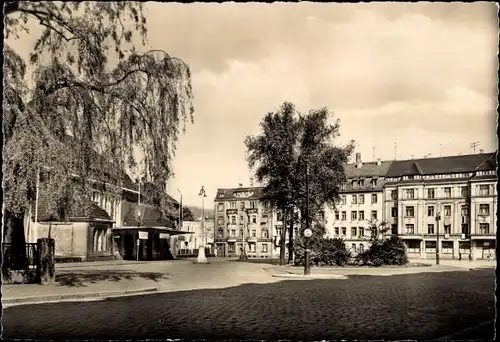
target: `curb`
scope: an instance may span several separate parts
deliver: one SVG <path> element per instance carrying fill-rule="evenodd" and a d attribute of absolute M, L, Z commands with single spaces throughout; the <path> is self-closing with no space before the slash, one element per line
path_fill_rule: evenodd
<path fill-rule="evenodd" d="M 313 274 L 309 275 L 295 274 L 287 273 L 289 274 L 274 274 L 271 276 L 277 278 L 298 279 L 348 279 L 348 277 L 343 275 L 331 274 Z"/>
<path fill-rule="evenodd" d="M 2 299 L 2 304 L 21 304 L 32 303 L 51 302 L 55 302 L 63 300 L 77 299 L 96 298 L 101 298 L 117 296 L 151 292 L 157 292 L 159 288 L 146 288 L 142 289 L 121 291 L 97 292 L 81 293 L 77 293 L 58 295 L 37 296 L 25 297 L 12 298 Z"/>
<path fill-rule="evenodd" d="M 475 326 L 466 328 L 449 335 L 445 336 L 435 339 L 435 341 L 461 340 L 465 340 L 463 335 L 471 335 L 472 332 L 476 336 L 478 331 L 483 332 L 484 328 L 490 325 L 493 329 L 492 333 L 493 333 L 492 337 L 495 337 L 495 321 L 486 321 L 484 322 L 479 324 Z"/>

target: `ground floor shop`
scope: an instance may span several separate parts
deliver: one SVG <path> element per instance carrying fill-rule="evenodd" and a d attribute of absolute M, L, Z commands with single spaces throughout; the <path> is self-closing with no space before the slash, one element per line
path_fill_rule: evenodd
<path fill-rule="evenodd" d="M 454 238 L 444 237 L 439 239 L 439 255 L 441 259 L 454 259 L 459 260 L 468 259 L 477 260 L 495 259 L 496 257 L 495 251 L 496 243 L 495 239 L 463 239 L 460 237 Z M 438 241 L 435 236 L 431 237 L 425 237 L 422 239 L 404 239 L 407 248 L 408 258 L 436 259 L 436 249 L 438 245 Z"/>
<path fill-rule="evenodd" d="M 271 258 L 279 256 L 279 249 L 277 250 L 275 245 L 271 239 L 255 239 L 250 238 L 245 244 L 242 239 L 228 239 L 223 241 L 215 239 L 215 254 L 219 257 L 238 257 L 242 254 L 244 247 L 247 256 L 250 258 Z"/>

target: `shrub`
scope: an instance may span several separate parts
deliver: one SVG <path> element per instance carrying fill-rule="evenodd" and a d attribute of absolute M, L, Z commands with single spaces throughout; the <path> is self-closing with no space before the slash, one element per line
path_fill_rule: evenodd
<path fill-rule="evenodd" d="M 364 265 L 378 266 L 387 265 L 404 265 L 408 263 L 408 259 L 404 242 L 397 236 L 393 235 L 388 239 L 381 241 L 374 241 L 368 250 L 357 255 L 356 259 L 356 263 Z"/>
<path fill-rule="evenodd" d="M 327 265 L 331 266 L 334 265 L 343 266 L 348 262 L 351 257 L 351 253 L 346 247 L 345 243 L 340 239 L 325 239 L 317 239 L 311 243 L 311 247 L 310 264 L 318 266 Z M 306 263 L 304 259 L 305 255 L 304 246 L 300 244 L 295 247 L 295 265 L 302 266 Z"/>

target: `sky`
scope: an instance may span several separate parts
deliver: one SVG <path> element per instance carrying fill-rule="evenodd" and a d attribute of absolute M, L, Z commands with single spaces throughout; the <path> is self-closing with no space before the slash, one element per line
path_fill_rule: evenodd
<path fill-rule="evenodd" d="M 432 157 L 472 153 L 471 142 L 480 141 L 477 150 L 494 151 L 498 145 L 496 136 L 498 24 L 497 7 L 495 3 L 358 3 L 354 4 L 300 3 L 185 4 L 146 2 L 145 7 L 148 24 L 148 38 L 151 49 L 162 49 L 188 63 L 191 68 L 194 98 L 194 124 L 187 123 L 186 134 L 180 135 L 173 167 L 176 176 L 169 182 L 169 192 L 178 199 L 180 189 L 185 205 L 201 205 L 199 190 L 203 184 L 207 193 L 205 205 L 211 207 L 217 188 L 237 187 L 240 182 L 247 186 L 251 175 L 245 157 L 245 136 L 259 133 L 259 124 L 266 113 L 276 110 L 285 101 L 291 101 L 303 112 L 327 106 L 341 123 L 340 145 L 354 139 L 364 162 L 376 159 L 399 159 L 420 158 L 429 153 Z"/>

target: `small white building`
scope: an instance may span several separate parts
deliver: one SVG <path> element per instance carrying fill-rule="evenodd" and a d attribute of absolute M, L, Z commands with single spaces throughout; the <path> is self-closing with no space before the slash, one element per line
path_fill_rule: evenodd
<path fill-rule="evenodd" d="M 197 221 L 184 221 L 182 224 L 182 231 L 189 232 L 193 234 L 187 234 L 184 236 L 179 236 L 175 237 L 175 249 L 178 255 L 181 254 L 196 254 L 199 248 L 202 243 L 202 224 L 201 220 Z M 214 223 L 213 219 L 205 219 L 204 226 L 205 232 L 204 241 L 204 245 L 208 248 L 212 248 L 214 241 Z"/>

